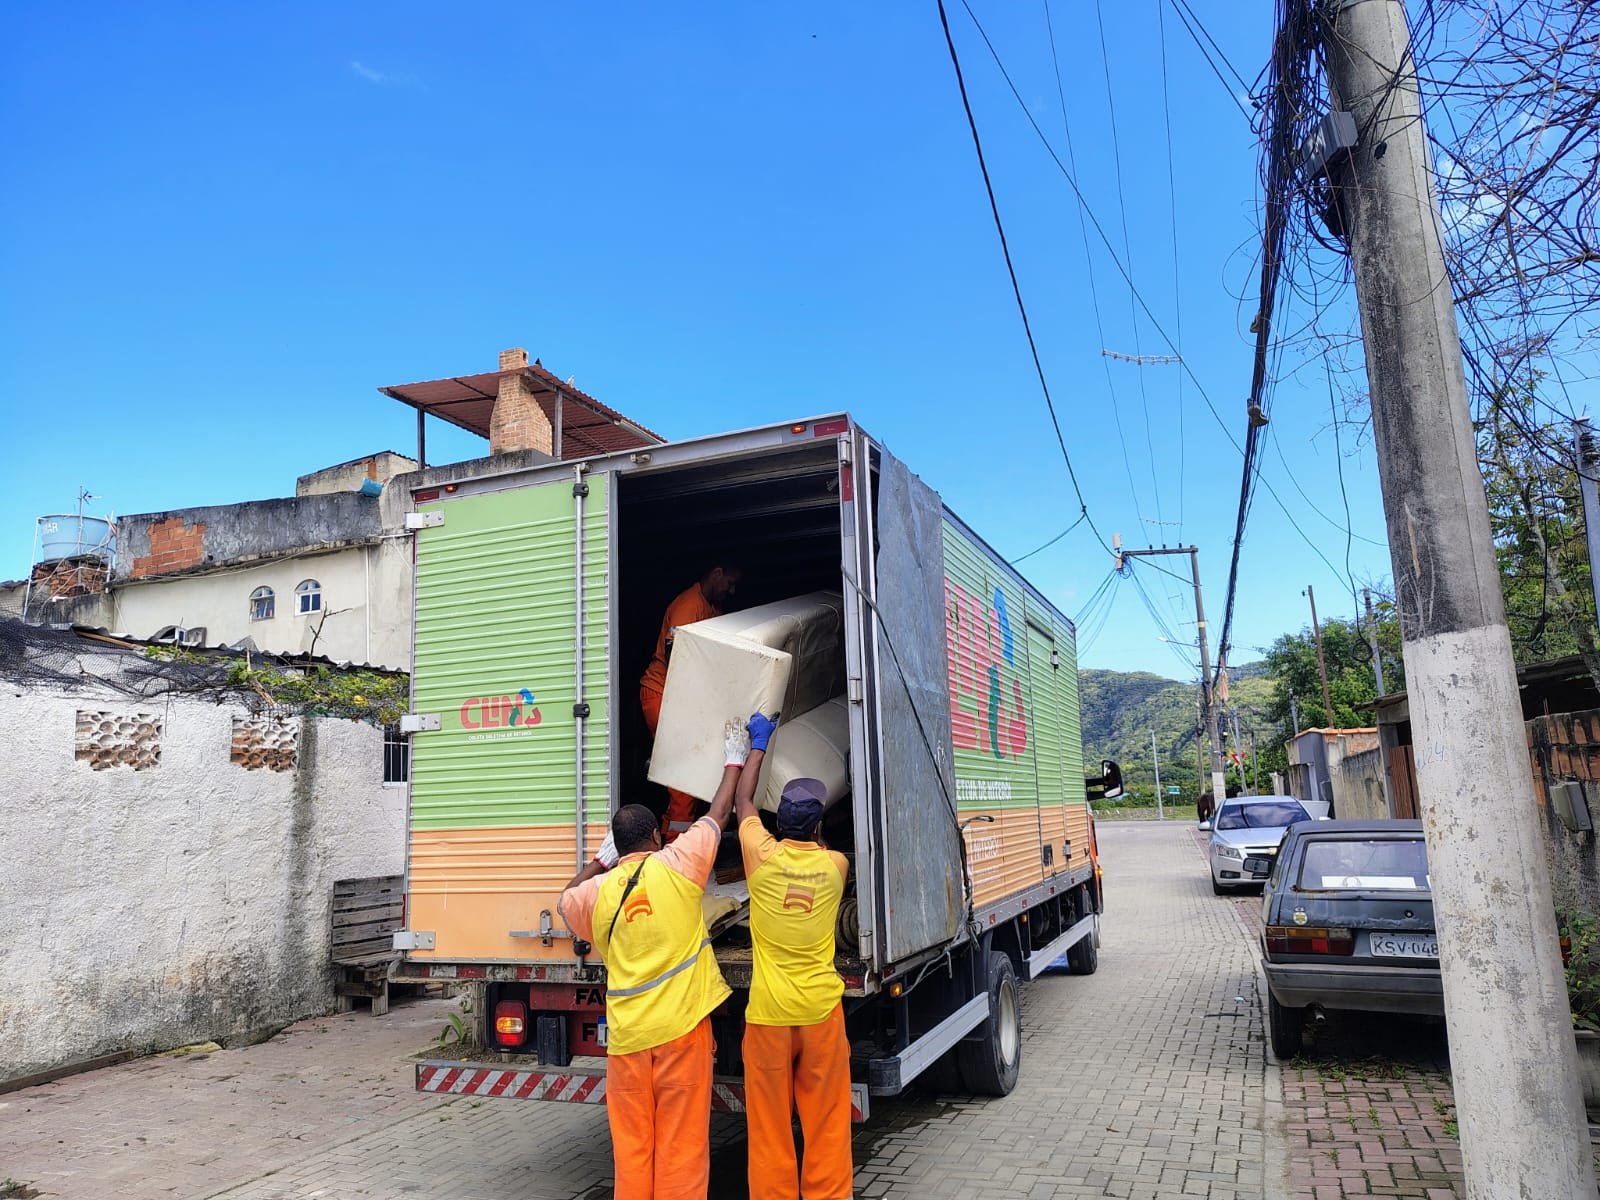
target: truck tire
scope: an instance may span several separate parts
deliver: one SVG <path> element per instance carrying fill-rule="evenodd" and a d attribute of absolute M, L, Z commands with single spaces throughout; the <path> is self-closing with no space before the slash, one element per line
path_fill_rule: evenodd
<path fill-rule="evenodd" d="M 1021 1014 L 1019 985 L 1009 957 L 1003 953 L 992 951 L 988 953 L 986 974 L 989 1015 L 978 1031 L 981 1036 L 958 1043 L 956 1049 L 962 1077 L 969 1091 L 979 1095 L 1004 1096 L 1014 1089 L 1019 1075 L 1021 1052 Z"/>
<path fill-rule="evenodd" d="M 1080 975 L 1091 975 L 1096 972 L 1098 965 L 1098 954 L 1096 933 L 1092 932 L 1087 936 L 1081 939 L 1070 948 L 1067 955 L 1068 968 L 1072 973 Z"/>
<path fill-rule="evenodd" d="M 1274 1055 L 1281 1060 L 1288 1060 L 1298 1055 L 1302 1050 L 1305 1010 L 1281 1006 L 1268 989 L 1268 1014 L 1271 1045 Z"/>

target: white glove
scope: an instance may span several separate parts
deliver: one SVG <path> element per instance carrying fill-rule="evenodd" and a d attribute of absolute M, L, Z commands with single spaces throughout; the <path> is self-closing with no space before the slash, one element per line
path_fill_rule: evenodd
<path fill-rule="evenodd" d="M 725 765 L 743 767 L 747 761 L 750 751 L 750 737 L 742 721 L 731 720 L 725 723 Z"/>
<path fill-rule="evenodd" d="M 595 855 L 595 860 L 608 869 L 614 867 L 620 858 L 616 848 L 613 834 L 609 831 Z"/>

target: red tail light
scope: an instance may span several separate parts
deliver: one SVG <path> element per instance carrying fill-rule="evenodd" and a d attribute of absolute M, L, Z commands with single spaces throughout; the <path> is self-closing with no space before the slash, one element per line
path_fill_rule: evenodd
<path fill-rule="evenodd" d="M 1348 955 L 1353 954 L 1354 932 L 1347 928 L 1284 926 L 1268 926 L 1265 930 L 1265 942 L 1268 953 L 1299 954 Z"/>
<path fill-rule="evenodd" d="M 494 1033 L 497 1045 L 504 1048 L 513 1048 L 521 1045 L 525 1039 L 525 1033 L 527 1010 L 523 1003 L 516 1001 L 502 1001 L 496 1004 L 494 1012 Z"/>

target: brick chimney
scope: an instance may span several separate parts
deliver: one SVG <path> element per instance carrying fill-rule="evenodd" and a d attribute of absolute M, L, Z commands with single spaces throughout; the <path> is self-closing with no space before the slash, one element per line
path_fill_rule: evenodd
<path fill-rule="evenodd" d="M 553 430 L 523 372 L 528 365 L 528 352 L 520 347 L 500 352 L 498 393 L 491 417 L 490 452 L 494 455 L 530 449 L 553 456 Z"/>

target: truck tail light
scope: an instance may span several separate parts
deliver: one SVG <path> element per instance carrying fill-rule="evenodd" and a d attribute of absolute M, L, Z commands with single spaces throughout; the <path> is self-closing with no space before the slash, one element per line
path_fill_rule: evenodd
<path fill-rule="evenodd" d="M 1264 933 L 1268 953 L 1300 954 L 1349 955 L 1353 953 L 1354 941 L 1353 931 L 1347 928 L 1298 926 L 1266 926 Z"/>
<path fill-rule="evenodd" d="M 504 1048 L 519 1047 L 525 1040 L 527 1009 L 523 1003 L 516 1001 L 502 1001 L 496 1004 L 494 1011 L 494 1032 L 497 1045 Z"/>

